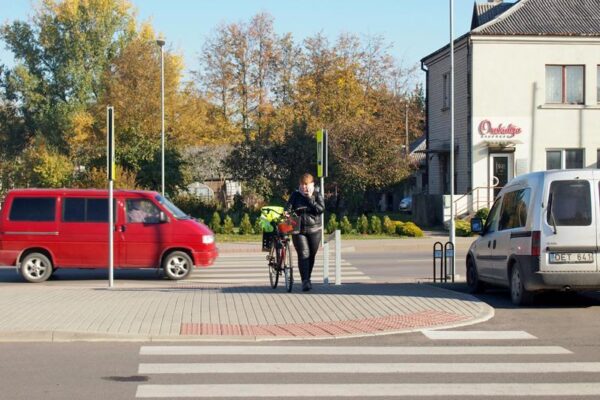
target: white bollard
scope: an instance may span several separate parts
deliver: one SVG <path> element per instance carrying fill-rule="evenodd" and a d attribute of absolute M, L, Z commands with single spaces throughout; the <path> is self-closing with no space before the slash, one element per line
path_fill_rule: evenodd
<path fill-rule="evenodd" d="M 341 285 L 341 231 L 336 229 L 335 234 L 335 285 Z"/>

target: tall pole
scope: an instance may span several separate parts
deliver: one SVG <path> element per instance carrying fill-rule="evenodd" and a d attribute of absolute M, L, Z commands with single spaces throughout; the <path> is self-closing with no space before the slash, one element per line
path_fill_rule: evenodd
<path fill-rule="evenodd" d="M 108 207 L 109 221 L 108 227 L 109 239 L 109 252 L 108 256 L 109 260 L 108 266 L 109 270 L 109 288 L 113 288 L 114 284 L 114 221 L 113 200 L 114 196 L 113 189 L 113 183 L 115 176 L 115 161 L 114 156 L 115 152 L 114 145 L 115 141 L 114 134 L 114 108 L 110 105 L 107 109 L 107 174 L 109 189 Z"/>
<path fill-rule="evenodd" d="M 164 101 L 164 50 L 165 40 L 159 39 L 156 41 L 161 51 L 161 191 L 163 198 L 165 195 L 165 124 Z"/>
<path fill-rule="evenodd" d="M 409 137 L 408 118 L 409 106 L 408 101 L 406 101 L 405 116 L 405 153 L 408 158 L 409 152 Z"/>
<path fill-rule="evenodd" d="M 450 204 L 451 208 L 450 217 L 450 225 L 449 240 L 452 244 L 453 252 L 456 247 L 455 244 L 455 216 L 454 193 L 455 182 L 454 173 L 455 158 L 454 131 L 455 108 L 454 105 L 454 28 L 454 0 L 449 0 L 450 2 L 450 55 Z M 454 280 L 455 272 L 455 258 L 453 255 L 452 259 L 451 268 L 452 280 Z"/>

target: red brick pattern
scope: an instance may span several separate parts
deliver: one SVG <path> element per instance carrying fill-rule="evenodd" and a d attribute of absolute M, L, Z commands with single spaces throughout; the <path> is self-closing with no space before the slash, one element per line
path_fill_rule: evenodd
<path fill-rule="evenodd" d="M 257 325 L 221 324 L 199 323 L 181 323 L 180 335 L 209 336 L 228 336 L 291 337 L 323 337 L 344 336 L 358 334 L 364 334 L 432 327 L 467 320 L 468 316 L 440 311 L 429 310 L 405 315 L 397 315 L 374 318 L 340 321 L 327 321 L 306 323 Z"/>

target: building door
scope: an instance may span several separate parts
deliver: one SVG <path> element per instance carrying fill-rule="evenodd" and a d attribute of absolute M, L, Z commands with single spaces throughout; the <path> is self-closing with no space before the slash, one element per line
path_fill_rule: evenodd
<path fill-rule="evenodd" d="M 513 158 L 513 153 L 502 153 L 500 154 L 490 154 L 490 177 L 489 186 L 493 188 L 493 197 L 495 198 L 503 187 L 514 177 Z"/>

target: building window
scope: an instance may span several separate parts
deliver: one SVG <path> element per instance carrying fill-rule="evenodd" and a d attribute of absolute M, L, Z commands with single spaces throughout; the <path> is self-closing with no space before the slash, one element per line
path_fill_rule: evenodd
<path fill-rule="evenodd" d="M 450 74 L 446 72 L 443 76 L 443 109 L 448 109 L 450 106 Z"/>
<path fill-rule="evenodd" d="M 546 68 L 546 103 L 563 104 L 584 104 L 584 66 L 578 65 L 567 66 L 549 65 Z"/>
<path fill-rule="evenodd" d="M 557 149 L 555 150 L 547 150 L 547 163 L 546 170 L 559 169 L 575 169 L 584 168 L 584 149 Z"/>

